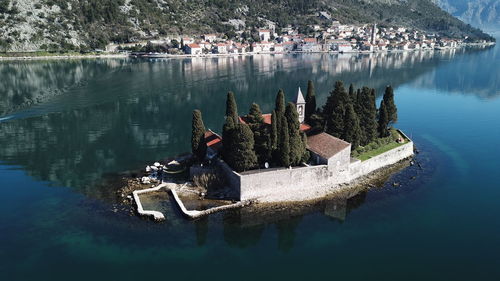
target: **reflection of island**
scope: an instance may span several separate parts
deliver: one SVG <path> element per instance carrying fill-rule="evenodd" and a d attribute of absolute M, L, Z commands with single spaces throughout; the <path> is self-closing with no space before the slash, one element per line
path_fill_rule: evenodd
<path fill-rule="evenodd" d="M 382 89 L 390 82 L 396 87 L 431 71 L 443 62 L 443 58 L 459 57 L 474 51 L 458 50 L 453 52 L 425 53 L 408 53 L 357 55 L 312 54 L 308 55 L 259 55 L 248 57 L 146 61 L 108 60 L 89 60 L 0 63 L 2 112 L 11 112 L 20 104 L 44 101 L 35 107 L 13 114 L 13 120 L 0 123 L 0 161 L 21 166 L 35 178 L 70 187 L 93 197 L 109 198 L 113 192 L 108 187 L 96 185 L 104 174 L 122 171 L 139 167 L 145 162 L 189 150 L 189 132 L 184 128 L 189 127 L 192 109 L 199 108 L 204 112 L 204 121 L 208 128 L 220 128 L 226 91 L 232 88 L 243 112 L 253 102 L 261 104 L 263 111 L 269 112 L 273 108 L 272 99 L 276 93 L 276 85 L 284 85 L 288 101 L 294 95 L 299 84 L 303 86 L 310 77 L 314 77 L 319 104 L 324 103 L 334 81 L 341 79 L 347 82 Z M 60 91 L 47 101 L 42 96 L 54 91 Z"/>
<path fill-rule="evenodd" d="M 273 205 L 266 208 L 261 206 L 257 207 L 244 208 L 231 212 L 227 212 L 224 216 L 224 239 L 229 245 L 241 248 L 252 246 L 258 243 L 266 226 L 273 225 L 276 227 L 278 238 L 278 248 L 285 252 L 293 248 L 295 242 L 296 230 L 305 214 L 320 212 L 340 223 L 344 221 L 348 213 L 357 208 L 365 201 L 367 192 L 363 191 L 348 198 L 339 198 L 323 200 L 310 204 L 306 204 L 299 206 Z"/>

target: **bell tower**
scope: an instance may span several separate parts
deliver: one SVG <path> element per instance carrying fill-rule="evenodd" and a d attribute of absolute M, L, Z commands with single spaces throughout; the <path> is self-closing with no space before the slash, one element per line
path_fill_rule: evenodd
<path fill-rule="evenodd" d="M 300 88 L 299 86 L 297 95 L 294 101 L 295 105 L 296 105 L 298 114 L 299 122 L 302 123 L 304 122 L 305 114 L 305 103 L 306 103 Z"/>

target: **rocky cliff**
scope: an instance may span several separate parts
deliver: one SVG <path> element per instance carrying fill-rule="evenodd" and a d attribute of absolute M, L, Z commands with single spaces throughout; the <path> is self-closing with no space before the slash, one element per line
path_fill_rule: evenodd
<path fill-rule="evenodd" d="M 478 27 L 489 29 L 500 29 L 500 0 L 434 0 L 438 5 L 451 14 L 459 18 L 465 22 Z"/>

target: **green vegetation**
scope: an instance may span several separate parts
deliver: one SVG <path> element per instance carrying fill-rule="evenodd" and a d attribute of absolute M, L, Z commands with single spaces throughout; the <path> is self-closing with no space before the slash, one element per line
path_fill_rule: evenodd
<path fill-rule="evenodd" d="M 233 92 L 228 92 L 226 102 L 226 118 L 232 118 L 234 122 L 234 124 L 238 124 L 239 122 L 239 118 L 237 110 L 237 107 L 235 99 L 234 94 Z"/>
<path fill-rule="evenodd" d="M 393 122 L 393 123 L 397 122 L 397 110 L 396 106 L 394 102 L 394 94 L 392 86 L 390 86 L 390 85 L 386 87 L 385 92 L 383 98 L 383 103 L 385 104 L 387 111 L 389 122 Z"/>
<path fill-rule="evenodd" d="M 252 169 L 257 166 L 257 157 L 254 148 L 254 136 L 249 126 L 245 124 L 237 124 L 233 130 L 232 136 L 231 147 L 224 147 L 230 157 L 226 161 L 235 171 L 240 172 Z"/>
<path fill-rule="evenodd" d="M 407 141 L 406 139 L 400 136 L 396 129 L 390 129 L 390 135 L 384 138 L 379 138 L 363 147 L 361 146 L 356 149 L 352 152 L 352 156 L 363 161 L 367 160 L 373 157 L 405 144 Z M 398 144 L 397 139 L 401 137 L 404 141 Z"/>
<path fill-rule="evenodd" d="M 192 131 L 191 146 L 193 155 L 199 160 L 197 161 L 203 161 L 205 157 L 206 153 L 207 147 L 204 135 L 206 130 L 203 122 L 201 112 L 198 110 L 194 110 L 192 118 Z"/>
<path fill-rule="evenodd" d="M 356 150 L 360 146 L 366 146 L 377 140 L 378 137 L 387 137 L 389 133 L 388 129 L 389 123 L 397 121 L 397 109 L 394 102 L 394 94 L 391 86 L 388 86 L 378 114 L 375 102 L 375 90 L 367 87 L 356 90 L 351 83 L 348 93 L 345 89 L 342 81 L 337 81 L 326 102 L 321 111 L 318 112 L 310 117 L 309 121 L 312 128 L 310 133 L 315 134 L 324 131 L 334 136 L 342 139 L 352 144 L 352 151 Z M 392 111 L 390 116 L 388 107 Z M 392 115 L 392 119 L 388 118 Z"/>
<path fill-rule="evenodd" d="M 174 0 L 51 0 L 43 0 L 39 3 L 29 3 L 33 6 L 28 13 L 21 12 L 16 1 L 0 0 L 0 27 L 6 27 L 0 43 L 0 51 L 6 49 L 14 41 L 21 40 L 21 36 L 17 32 L 16 26 L 31 17 L 36 32 L 30 40 L 34 43 L 47 39 L 51 42 L 41 49 L 62 52 L 70 51 L 85 52 L 96 49 L 103 49 L 108 42 L 136 42 L 140 40 L 175 34 L 200 34 L 210 32 L 224 33 L 226 38 L 235 38 L 237 29 L 227 22 L 232 19 L 245 21 L 245 29 L 242 34 L 243 38 L 251 42 L 257 39 L 257 29 L 266 26 L 266 19 L 275 22 L 279 33 L 281 27 L 294 26 L 302 33 L 311 35 L 315 32 L 310 25 L 330 26 L 331 21 L 318 17 L 317 12 L 326 11 L 334 18 L 345 24 L 377 23 L 381 26 L 405 26 L 436 33 L 443 37 L 462 38 L 468 35 L 469 41 L 482 40 L 495 40 L 490 36 L 462 22 L 442 10 L 429 0 L 404 1 L 400 0 L 389 1 L 385 0 L 289 0 L 275 1 L 253 0 L 194 0 L 190 1 Z M 68 31 L 75 31 L 79 42 L 75 44 L 70 40 L 73 36 Z M 55 5 L 60 9 L 48 9 Z M 44 13 L 40 12 L 42 8 L 47 9 Z"/>
<path fill-rule="evenodd" d="M 306 138 L 304 133 L 300 131 L 300 125 L 296 107 L 293 103 L 289 103 L 285 110 L 284 103 L 284 93 L 281 89 L 276 96 L 276 108 L 271 115 L 271 124 L 265 123 L 260 107 L 256 104 L 252 104 L 248 114 L 243 117 L 244 123 L 239 124 L 235 122 L 237 116 L 236 109 L 236 102 L 234 98 L 234 94 L 230 92 L 227 96 L 226 105 L 226 121 L 223 127 L 223 158 L 233 169 L 240 172 L 259 167 L 263 167 L 266 163 L 276 166 L 282 166 L 286 167 L 299 165 L 309 159 L 309 153 L 306 148 Z"/>
<path fill-rule="evenodd" d="M 315 113 L 316 113 L 316 109 L 317 105 L 316 104 L 316 99 L 314 86 L 312 81 L 310 79 L 308 82 L 306 98 L 305 99 L 306 103 L 305 110 L 305 121 L 308 122 L 311 120 L 311 116 Z"/>

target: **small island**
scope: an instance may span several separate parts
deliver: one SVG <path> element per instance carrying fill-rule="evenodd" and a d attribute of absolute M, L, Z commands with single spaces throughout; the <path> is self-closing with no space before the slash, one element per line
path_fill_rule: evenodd
<path fill-rule="evenodd" d="M 142 178 L 143 183 L 148 183 L 151 177 L 158 179 L 161 185 L 148 189 L 154 191 L 167 187 L 183 212 L 189 217 L 195 218 L 215 211 L 258 203 L 290 203 L 314 200 L 351 188 L 368 176 L 413 156 L 414 152 L 413 142 L 400 130 L 393 128 L 393 124 L 398 120 L 393 88 L 388 85 L 377 110 L 375 90 L 367 87 L 355 89 L 352 83 L 346 91 L 342 81 L 336 82 L 325 103 L 321 108 L 317 107 L 314 85 L 309 80 L 305 99 L 299 87 L 293 101 L 286 103 L 283 90 L 279 90 L 276 96 L 274 111 L 263 115 L 258 104 L 252 104 L 248 114 L 239 116 L 234 93 L 227 93 L 225 121 L 220 134 L 205 128 L 201 111 L 193 110 L 192 122 L 191 155 L 183 157 L 183 165 L 175 161 L 168 162 L 168 167 L 157 163 L 146 168 L 149 176 Z M 198 200 L 210 199 L 225 200 L 231 203 L 200 211 L 188 211 L 177 193 L 175 184 L 163 182 L 165 172 L 175 173 L 176 165 L 178 171 L 189 170 L 189 181 L 182 185 L 182 189 L 189 185 L 200 194 Z M 140 213 L 162 217 L 143 210 L 138 195 L 149 191 L 147 190 L 134 191 L 134 197 Z"/>

